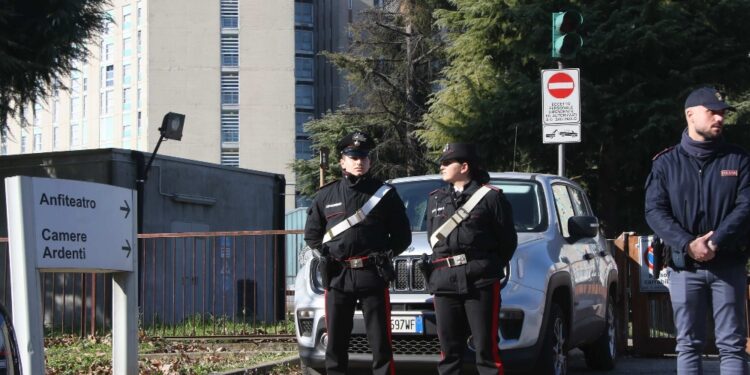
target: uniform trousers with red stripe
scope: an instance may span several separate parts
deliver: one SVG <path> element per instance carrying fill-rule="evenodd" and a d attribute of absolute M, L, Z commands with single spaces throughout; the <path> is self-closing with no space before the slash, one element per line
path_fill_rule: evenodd
<path fill-rule="evenodd" d="M 472 335 L 473 344 L 476 349 L 476 364 L 477 372 L 481 375 L 503 375 L 504 373 L 499 354 L 498 342 L 498 316 L 500 305 L 500 284 L 498 280 L 494 283 L 480 288 L 470 288 L 468 294 L 435 294 L 434 301 L 437 327 L 441 350 L 441 359 L 438 365 L 439 374 L 444 375 L 460 374 L 463 366 L 463 360 L 467 345 L 468 334 Z"/>
<path fill-rule="evenodd" d="M 348 347 L 353 324 L 353 316 L 358 299 L 361 303 L 368 341 L 373 355 L 373 375 L 391 375 L 395 374 L 391 343 L 391 332 L 390 317 L 391 313 L 389 293 L 388 289 L 374 289 L 350 292 L 331 288 L 325 293 L 326 317 L 326 322 L 328 334 L 328 343 L 325 362 L 328 375 L 348 374 Z"/>

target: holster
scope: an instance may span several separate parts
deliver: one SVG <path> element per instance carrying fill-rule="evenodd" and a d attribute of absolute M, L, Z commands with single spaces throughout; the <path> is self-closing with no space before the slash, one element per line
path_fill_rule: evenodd
<path fill-rule="evenodd" d="M 324 255 L 319 258 L 319 268 L 321 275 L 322 288 L 329 290 L 332 277 L 338 272 L 339 262 L 334 259 L 331 255 Z"/>
<path fill-rule="evenodd" d="M 390 252 L 386 253 L 380 253 L 374 256 L 376 269 L 379 275 L 387 284 L 395 279 L 395 272 L 391 258 Z"/>
<path fill-rule="evenodd" d="M 418 267 L 420 271 L 423 275 L 426 283 L 429 283 L 430 276 L 434 268 L 434 266 L 429 256 L 425 253 L 423 253 L 420 259 L 419 267 Z"/>
<path fill-rule="evenodd" d="M 671 258 L 671 251 L 669 247 L 665 244 L 661 238 L 654 236 L 652 243 L 652 247 L 654 256 L 654 277 L 658 279 L 659 272 L 668 265 Z"/>

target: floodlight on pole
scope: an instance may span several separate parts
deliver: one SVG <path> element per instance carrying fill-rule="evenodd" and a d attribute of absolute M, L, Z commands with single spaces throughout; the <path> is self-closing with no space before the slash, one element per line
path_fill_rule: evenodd
<path fill-rule="evenodd" d="M 160 131 L 160 137 L 154 150 L 147 164 L 143 174 L 143 178 L 139 182 L 143 183 L 147 179 L 148 173 L 155 157 L 161 144 L 164 139 L 181 140 L 184 123 L 186 115 L 172 112 L 168 112 L 163 118 L 162 125 L 158 130 Z"/>

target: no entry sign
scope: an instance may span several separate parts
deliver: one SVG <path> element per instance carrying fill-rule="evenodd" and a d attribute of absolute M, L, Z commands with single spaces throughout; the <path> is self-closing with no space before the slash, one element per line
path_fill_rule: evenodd
<path fill-rule="evenodd" d="M 580 115 L 580 92 L 579 79 L 580 73 L 579 69 L 555 69 L 553 70 L 542 70 L 542 102 L 543 106 L 542 115 L 542 124 L 547 125 L 570 124 L 580 124 L 581 120 Z"/>

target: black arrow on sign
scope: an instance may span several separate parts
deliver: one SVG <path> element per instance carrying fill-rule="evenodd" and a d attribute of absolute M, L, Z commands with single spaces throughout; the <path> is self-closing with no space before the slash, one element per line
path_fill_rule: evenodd
<path fill-rule="evenodd" d="M 126 212 L 125 217 L 126 218 L 128 217 L 130 210 L 128 202 L 125 200 L 124 199 L 125 206 L 123 207 L 122 205 L 120 208 L 121 211 L 125 211 Z"/>
<path fill-rule="evenodd" d="M 131 247 L 128 240 L 126 238 L 126 246 L 122 246 L 122 248 L 120 248 L 124 251 L 127 251 L 127 253 L 126 257 L 129 257 L 131 252 Z"/>

